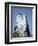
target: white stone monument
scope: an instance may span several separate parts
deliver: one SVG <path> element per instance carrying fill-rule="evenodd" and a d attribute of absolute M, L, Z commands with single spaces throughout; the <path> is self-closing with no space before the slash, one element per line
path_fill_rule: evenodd
<path fill-rule="evenodd" d="M 25 35 L 24 32 L 26 29 L 25 30 L 26 26 L 26 15 L 24 14 L 19 13 L 16 17 L 16 24 L 18 28 L 15 30 L 18 32 L 20 32 L 20 36 L 24 36 Z"/>

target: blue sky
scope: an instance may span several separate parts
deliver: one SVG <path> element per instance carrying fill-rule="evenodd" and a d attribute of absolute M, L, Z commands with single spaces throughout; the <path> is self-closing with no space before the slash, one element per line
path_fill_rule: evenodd
<path fill-rule="evenodd" d="M 23 14 L 27 14 L 27 16 L 29 27 L 30 33 L 32 30 L 32 8 L 25 7 L 21 7 L 13 6 L 11 8 L 11 13 L 12 19 L 11 17 L 12 21 L 12 25 L 15 26 L 16 22 L 16 18 L 17 14 L 22 13 Z"/>

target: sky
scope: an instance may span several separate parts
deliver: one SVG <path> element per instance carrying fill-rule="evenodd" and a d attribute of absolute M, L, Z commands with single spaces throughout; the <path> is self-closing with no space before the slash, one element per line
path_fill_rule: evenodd
<path fill-rule="evenodd" d="M 16 22 L 16 18 L 17 14 L 22 13 L 22 14 L 26 14 L 27 16 L 28 23 L 29 25 L 29 29 L 31 33 L 32 31 L 32 8 L 30 7 L 31 8 L 27 7 L 23 7 L 11 6 L 11 13 L 12 25 L 15 26 Z"/>

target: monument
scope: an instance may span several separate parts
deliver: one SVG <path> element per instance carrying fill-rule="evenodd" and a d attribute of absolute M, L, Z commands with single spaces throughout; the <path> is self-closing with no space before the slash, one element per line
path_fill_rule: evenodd
<path fill-rule="evenodd" d="M 27 17 L 25 14 L 19 13 L 18 15 L 17 13 L 16 20 L 16 32 L 20 32 L 20 36 L 24 36 L 25 37 L 30 36 L 29 27 Z"/>

